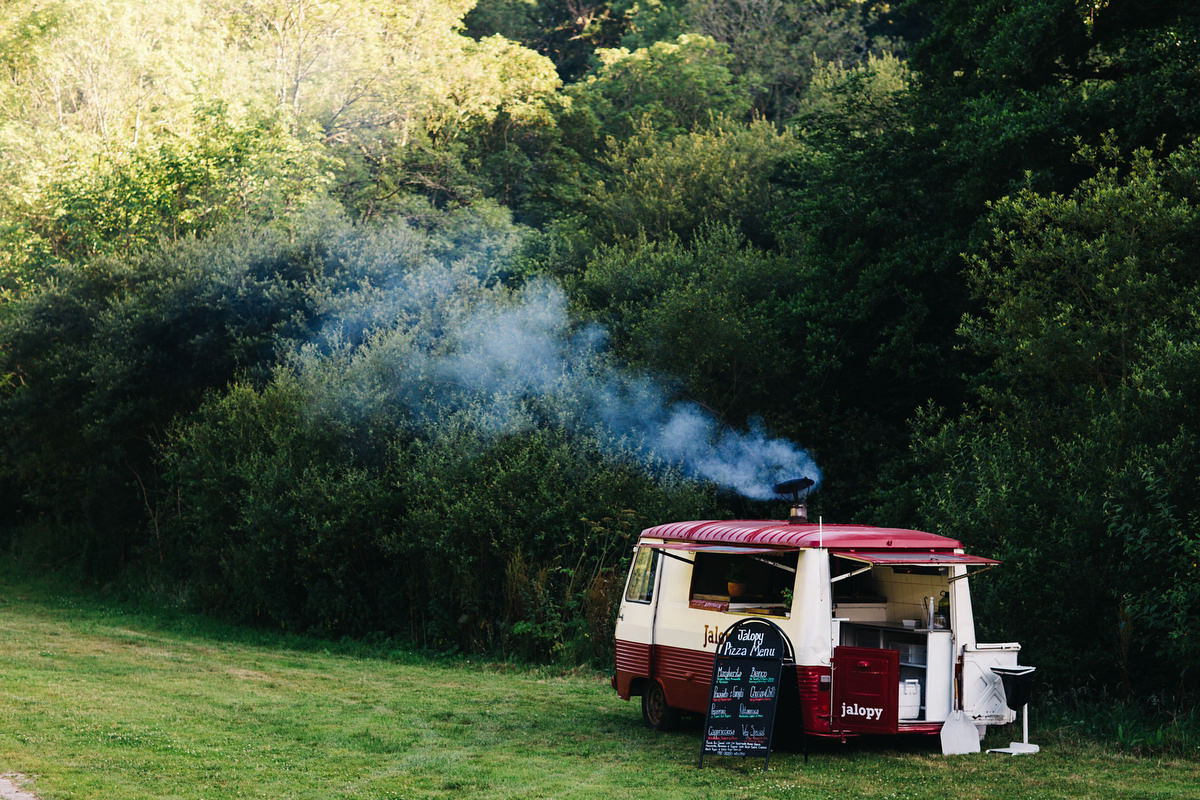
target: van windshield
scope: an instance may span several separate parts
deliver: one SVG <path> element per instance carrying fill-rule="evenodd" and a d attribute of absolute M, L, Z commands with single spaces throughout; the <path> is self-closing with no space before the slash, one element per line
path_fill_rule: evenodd
<path fill-rule="evenodd" d="M 658 561 L 657 553 L 650 547 L 639 547 L 637 551 L 630 572 L 626 593 L 626 599 L 632 602 L 648 603 L 652 600 L 656 568 Z"/>

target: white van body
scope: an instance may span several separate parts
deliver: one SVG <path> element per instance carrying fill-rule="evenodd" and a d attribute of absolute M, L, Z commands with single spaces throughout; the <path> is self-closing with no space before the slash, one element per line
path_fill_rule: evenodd
<path fill-rule="evenodd" d="M 780 627 L 791 644 L 797 703 L 789 720 L 781 709 L 775 728 L 791 724 L 810 735 L 844 738 L 858 734 L 939 733 L 950 714 L 961 709 L 982 735 L 987 726 L 1013 722 L 1015 714 L 1006 704 L 1002 684 L 991 667 L 1016 667 L 1020 647 L 1015 643 L 984 644 L 976 641 L 967 569 L 991 567 L 999 562 L 966 554 L 958 541 L 917 530 L 754 520 L 680 522 L 643 530 L 636 547 L 616 625 L 616 669 L 612 685 L 623 699 L 640 696 L 647 725 L 670 728 L 680 711 L 703 713 L 707 710 L 714 654 L 721 634 L 739 618 L 762 614 Z"/>

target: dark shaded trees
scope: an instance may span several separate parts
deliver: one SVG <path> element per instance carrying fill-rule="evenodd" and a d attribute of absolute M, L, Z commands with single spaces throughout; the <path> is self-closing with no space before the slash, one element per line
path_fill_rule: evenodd
<path fill-rule="evenodd" d="M 136 556 L 153 556 L 142 549 L 157 524 L 153 498 L 158 490 L 155 441 L 176 416 L 197 406 L 206 392 L 223 386 L 239 373 L 253 374 L 273 359 L 280 339 L 302 334 L 315 310 L 308 290 L 323 268 L 317 251 L 288 244 L 284 236 L 241 227 L 210 241 L 187 241 L 161 251 L 124 258 L 95 259 L 84 266 L 57 270 L 53 282 L 8 306 L 0 338 L 0 412 L 8 432 L 3 444 L 2 485 L 12 513 L 11 526 L 32 525 L 20 544 L 48 559 L 78 560 L 97 576 L 112 575 Z"/>
<path fill-rule="evenodd" d="M 970 348 L 984 358 L 987 366 L 971 379 L 973 407 L 954 420 L 927 419 L 918 431 L 916 464 L 922 513 L 937 527 L 980 542 L 1013 564 L 990 582 L 989 605 L 1009 611 L 1012 626 L 1056 676 L 1084 675 L 1101 685 L 1121 685 L 1130 694 L 1150 684 L 1194 700 L 1196 648 L 1190 622 L 1200 610 L 1197 592 L 1196 473 L 1197 310 L 1200 306 L 1200 238 L 1196 208 L 1200 153 L 1192 144 L 1161 160 L 1141 150 L 1126 164 L 1107 151 L 1095 174 L 1069 195 L 1021 192 L 994 205 L 992 238 L 972 260 L 971 283 L 982 310 L 964 321 L 962 332 Z"/>
<path fill-rule="evenodd" d="M 979 584 L 981 618 L 1009 619 L 1053 680 L 1086 673 L 1094 686 L 1183 695 L 1194 690 L 1195 543 L 1195 196 L 1199 27 L 1182 0 L 835 2 L 706 0 L 371 3 L 357 16 L 323 0 L 258 0 L 186 7 L 110 4 L 112 32 L 98 47 L 95 16 L 10 3 L 0 59 L 0 415 L 13 433 L 0 452 L 0 484 L 14 523 L 0 530 L 12 548 L 87 563 L 98 576 L 155 562 L 211 610 L 334 634 L 404 628 L 423 642 L 542 656 L 583 642 L 577 613 L 612 564 L 610 544 L 650 514 L 723 513 L 705 488 L 677 481 L 577 420 L 602 407 L 564 392 L 460 392 L 444 407 L 432 395 L 456 384 L 430 365 L 489 342 L 500 310 L 450 336 L 473 303 L 505 304 L 539 287 L 554 301 L 562 343 L 608 330 L 613 349 L 570 378 L 624 359 L 737 426 L 752 417 L 815 450 L 828 482 L 815 501 L 826 516 L 931 526 L 1010 563 Z M 463 563 L 463 580 L 430 587 L 435 560 Z M 522 423 L 496 431 L 500 407 Z M 1047 564 L 1062 565 L 1061 581 L 1045 581 Z M 508 357 L 498 375 L 533 360 Z"/>
<path fill-rule="evenodd" d="M 735 72 L 749 86 L 756 114 L 779 125 L 789 120 L 804 97 L 815 73 L 827 64 L 850 68 L 866 62 L 869 57 L 903 52 L 904 40 L 887 34 L 890 26 L 880 20 L 888 15 L 888 3 L 853 0 L 689 0 L 686 9 L 688 21 L 700 32 L 729 47 Z"/>
<path fill-rule="evenodd" d="M 1193 19 L 1181 3 L 1155 3 L 1146 15 L 1133 14 L 1123 3 L 1079 4 L 1051 2 L 1020 5 L 967 1 L 947 3 L 907 3 L 904 12 L 929 32 L 912 50 L 912 87 L 880 91 L 896 72 L 883 58 L 820 85 L 796 117 L 809 147 L 800 149 L 779 176 L 792 200 L 777 207 L 780 235 L 810 276 L 795 298 L 799 341 L 808 343 L 800 368 L 813 382 L 797 388 L 800 405 L 827 416 L 816 427 L 830 437 L 819 449 L 840 461 L 838 442 L 861 451 L 843 465 L 830 464 L 830 474 L 856 482 L 851 509 L 871 502 L 872 484 L 887 485 L 890 466 L 903 463 L 903 422 L 927 399 L 956 408 L 966 388 L 962 378 L 979 370 L 973 353 L 955 348 L 957 321 L 973 308 L 961 254 L 981 247 L 987 235 L 986 205 L 1025 186 L 1039 192 L 1069 192 L 1095 168 L 1076 157 L 1079 142 L 1112 147 L 1127 155 L 1140 146 L 1169 152 L 1196 131 L 1189 64 L 1196 37 Z M 910 504 L 901 493 L 885 491 L 879 499 L 892 517 Z M 820 386 L 821 398 L 808 402 L 807 388 Z M 1141 109 L 1157 105 L 1149 124 Z"/>

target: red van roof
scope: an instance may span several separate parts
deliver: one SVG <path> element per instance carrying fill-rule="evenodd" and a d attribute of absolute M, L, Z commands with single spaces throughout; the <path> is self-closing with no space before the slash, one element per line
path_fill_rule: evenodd
<path fill-rule="evenodd" d="M 663 524 L 644 529 L 642 538 L 660 538 L 666 540 L 793 548 L 810 548 L 821 547 L 840 550 L 868 550 L 875 551 L 892 549 L 952 551 L 963 547 L 958 540 L 921 531 L 850 524 L 823 525 L 816 523 L 795 524 L 776 520 L 703 520 Z"/>

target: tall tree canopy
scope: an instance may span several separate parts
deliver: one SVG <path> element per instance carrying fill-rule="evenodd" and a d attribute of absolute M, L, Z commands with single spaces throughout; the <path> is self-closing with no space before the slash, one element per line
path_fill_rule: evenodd
<path fill-rule="evenodd" d="M 983 308 L 963 322 L 962 335 L 989 365 L 973 379 L 975 406 L 960 417 L 923 429 L 918 446 L 923 512 L 940 528 L 983 541 L 1012 564 L 996 581 L 996 603 L 1013 610 L 1012 620 L 1043 660 L 1131 691 L 1138 680 L 1195 689 L 1198 676 L 1175 666 L 1196 661 L 1193 622 L 1200 611 L 1196 492 L 1198 336 L 1200 332 L 1200 239 L 1196 207 L 1200 150 L 1191 144 L 1162 161 L 1141 150 L 1125 165 L 1109 150 L 1097 173 L 1068 196 L 1025 190 L 994 205 L 994 235 L 972 260 L 971 282 Z M 1054 592 L 1039 591 L 1048 567 L 1055 571 Z M 1035 613 L 1023 604 L 1033 598 L 1051 606 Z"/>
<path fill-rule="evenodd" d="M 387 0 L 12 0 L 0 6 L 0 417 L 11 434 L 0 449 L 1 544 L 31 558 L 76 563 L 98 578 L 145 576 L 208 609 L 264 622 L 332 633 L 399 632 L 425 644 L 568 660 L 600 657 L 625 537 L 657 515 L 773 514 L 777 510 L 695 479 L 646 443 L 677 403 L 705 424 L 702 445 L 738 431 L 784 436 L 811 449 L 826 478 L 813 503 L 825 517 L 928 526 L 1009 563 L 979 584 L 980 617 L 1007 620 L 1051 682 L 1195 699 L 1196 538 L 1196 199 L 1200 23 L 1189 2 L 1117 0 Z M 422 565 L 450 557 L 464 569 L 451 585 L 430 585 Z M 622 433 L 602 426 L 624 416 L 648 423 Z M 489 367 L 466 382 L 467 364 L 486 353 Z"/>

